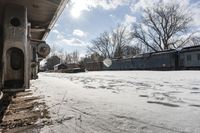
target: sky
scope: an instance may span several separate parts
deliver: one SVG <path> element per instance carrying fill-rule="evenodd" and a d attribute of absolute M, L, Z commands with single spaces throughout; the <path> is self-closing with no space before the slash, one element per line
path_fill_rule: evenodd
<path fill-rule="evenodd" d="M 143 9 L 153 6 L 159 3 L 167 4 L 172 3 L 176 3 L 180 4 L 183 8 L 187 8 L 193 15 L 193 21 L 191 25 L 197 32 L 200 31 L 200 0 L 71 0 L 70 4 L 67 4 L 63 12 L 54 26 L 47 38 L 47 42 L 50 46 L 54 45 L 56 48 L 69 53 L 76 50 L 80 52 L 80 56 L 84 56 L 87 52 L 87 46 L 90 45 L 91 40 L 96 38 L 100 34 L 105 31 L 108 31 L 120 24 L 130 25 L 139 21 L 141 16 L 143 13 Z"/>

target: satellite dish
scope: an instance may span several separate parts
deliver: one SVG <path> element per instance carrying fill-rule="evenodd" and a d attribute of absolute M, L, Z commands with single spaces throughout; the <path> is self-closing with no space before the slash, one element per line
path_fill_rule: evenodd
<path fill-rule="evenodd" d="M 103 62 L 103 63 L 106 67 L 110 67 L 112 64 L 112 60 L 108 58 L 106 58 Z"/>

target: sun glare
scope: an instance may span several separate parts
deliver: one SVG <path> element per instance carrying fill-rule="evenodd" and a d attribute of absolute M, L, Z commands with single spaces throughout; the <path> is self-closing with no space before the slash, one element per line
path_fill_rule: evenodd
<path fill-rule="evenodd" d="M 75 8 L 71 9 L 71 13 L 70 11 L 72 17 L 77 18 L 79 18 L 80 14 L 81 16 L 81 11 L 79 9 Z"/>
<path fill-rule="evenodd" d="M 70 11 L 71 16 L 74 18 L 78 18 L 83 14 L 81 13 L 85 10 L 88 10 L 87 1 L 85 0 L 79 0 L 81 1 L 74 0 L 74 2 Z"/>

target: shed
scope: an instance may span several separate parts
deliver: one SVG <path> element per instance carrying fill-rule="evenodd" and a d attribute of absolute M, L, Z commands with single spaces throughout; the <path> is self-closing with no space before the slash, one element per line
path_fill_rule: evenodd
<path fill-rule="evenodd" d="M 54 66 L 54 71 L 62 69 L 67 69 L 67 65 L 66 65 L 62 63 L 58 64 Z"/>

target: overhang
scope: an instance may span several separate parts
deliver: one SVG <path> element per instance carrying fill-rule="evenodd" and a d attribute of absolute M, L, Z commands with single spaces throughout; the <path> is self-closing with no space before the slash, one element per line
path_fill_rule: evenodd
<path fill-rule="evenodd" d="M 7 4 L 15 4 L 22 5 L 27 7 L 27 10 L 28 22 L 32 23 L 31 24 L 31 37 L 32 39 L 41 40 L 45 40 L 49 32 L 53 27 L 58 18 L 64 9 L 69 0 L 0 0 L 0 26 L 3 23 L 4 9 Z"/>

